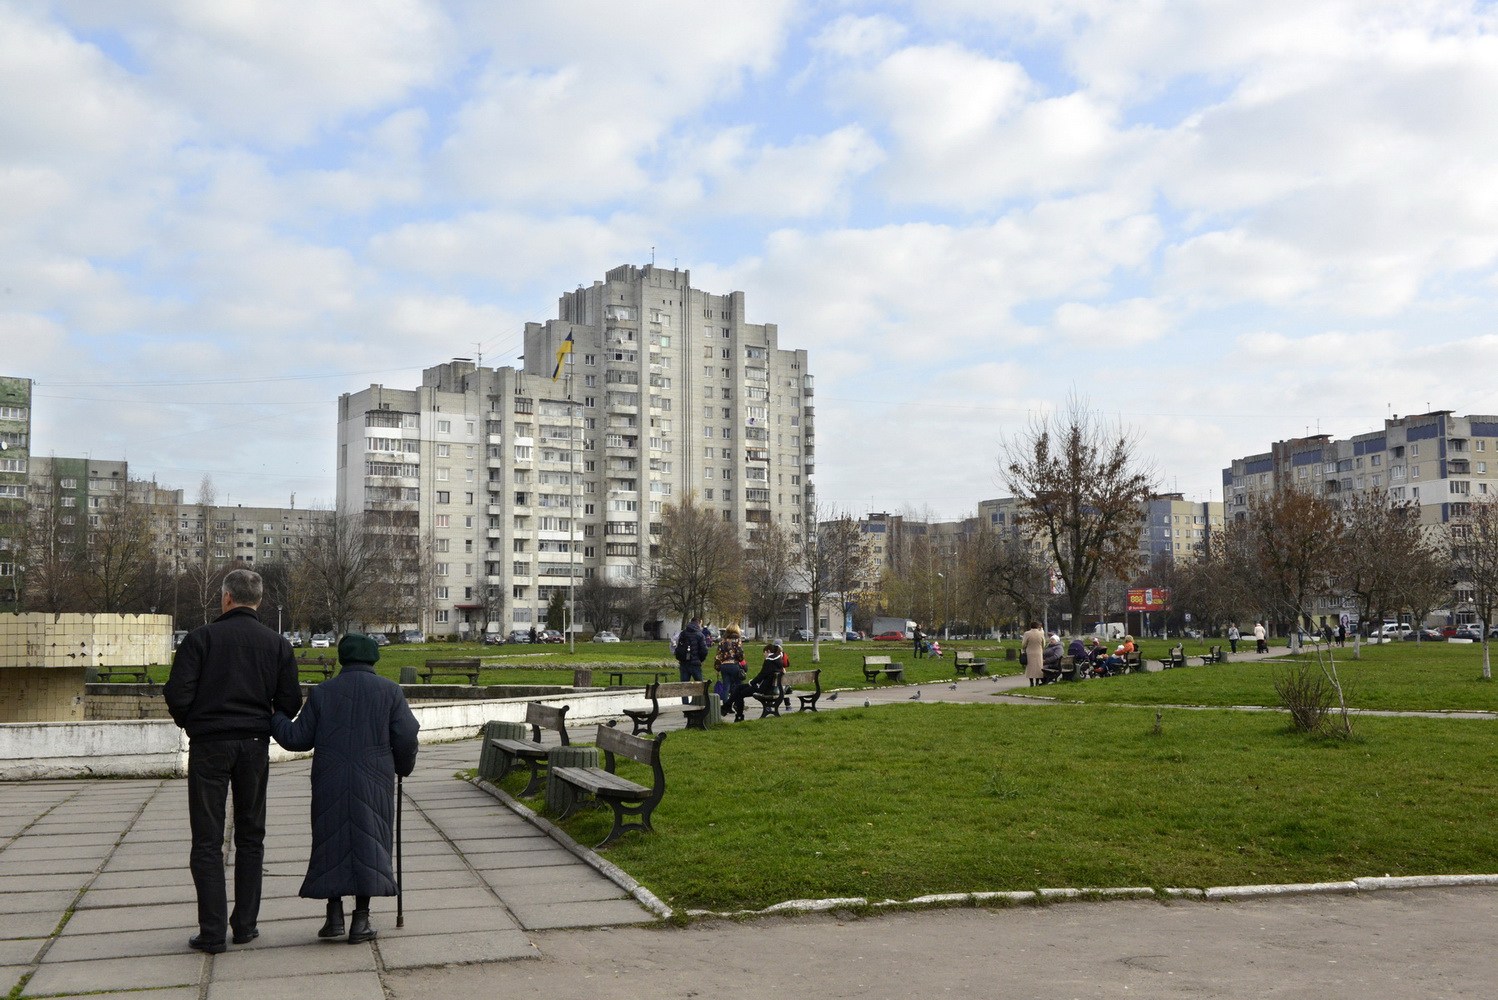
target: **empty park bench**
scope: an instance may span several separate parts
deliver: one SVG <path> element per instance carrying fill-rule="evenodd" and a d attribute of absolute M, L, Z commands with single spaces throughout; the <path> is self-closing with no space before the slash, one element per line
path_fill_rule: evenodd
<path fill-rule="evenodd" d="M 1160 662 L 1163 668 L 1167 669 L 1176 668 L 1183 668 L 1187 666 L 1187 658 L 1183 651 L 1182 647 L 1178 645 L 1170 650 L 1166 657 L 1160 658 Z"/>
<path fill-rule="evenodd" d="M 1208 665 L 1226 662 L 1222 646 L 1218 645 L 1210 646 L 1207 653 L 1201 655 L 1203 665 Z"/>
<path fill-rule="evenodd" d="M 817 711 L 817 702 L 821 697 L 820 679 L 820 668 L 815 669 L 783 672 L 781 676 L 781 682 L 776 691 L 769 693 L 755 693 L 750 695 L 760 703 L 762 711 L 760 717 L 779 716 L 781 705 L 789 710 L 791 697 L 798 698 L 800 711 Z M 813 689 L 808 693 L 797 693 L 797 687 L 804 689 L 808 684 Z"/>
<path fill-rule="evenodd" d="M 660 712 L 659 702 L 661 698 L 699 698 L 701 703 L 684 705 L 682 709 L 687 728 L 692 728 L 705 730 L 709 709 L 707 698 L 712 688 L 711 683 L 703 681 L 657 682 L 647 685 L 646 696 L 650 703 L 650 708 L 624 709 L 623 713 L 633 722 L 633 735 L 637 736 L 642 732 L 653 734 L 653 726 Z"/>
<path fill-rule="evenodd" d="M 877 681 L 881 675 L 891 681 L 903 681 L 903 662 L 891 662 L 891 657 L 887 655 L 863 655 L 862 671 L 867 681 L 872 683 Z"/>
<path fill-rule="evenodd" d="M 142 666 L 135 667 L 108 667 L 98 669 L 96 675 L 98 683 L 112 683 L 116 677 L 123 678 L 129 678 L 131 683 L 149 683 L 149 668 Z"/>
<path fill-rule="evenodd" d="M 421 683 L 428 683 L 433 676 L 460 676 L 467 677 L 471 685 L 477 685 L 482 662 L 477 658 L 448 659 L 450 660 L 432 659 L 426 660 L 424 665 L 416 670 Z"/>
<path fill-rule="evenodd" d="M 321 679 L 325 680 L 331 677 L 334 673 L 337 665 L 336 660 L 326 656 L 320 655 L 314 658 L 303 656 L 296 659 L 298 674 L 309 673 L 315 673 L 320 675 Z"/>
<path fill-rule="evenodd" d="M 1125 654 L 1125 661 L 1123 667 L 1123 673 L 1138 672 L 1144 671 L 1144 661 L 1141 653 L 1137 650 L 1131 653 Z"/>
<path fill-rule="evenodd" d="M 530 769 L 530 777 L 519 797 L 529 796 L 541 788 L 547 763 L 548 748 L 541 744 L 543 729 L 558 732 L 562 746 L 569 746 L 570 742 L 564 719 L 570 706 L 553 707 L 538 703 L 529 703 L 526 707 L 525 724 L 532 727 L 532 741 L 503 738 L 492 738 L 489 744 L 501 754 L 501 766 L 495 781 L 503 778 L 518 761 L 524 761 Z"/>
<path fill-rule="evenodd" d="M 602 849 L 628 830 L 652 831 L 650 816 L 665 792 L 665 780 L 660 758 L 660 749 L 666 734 L 658 734 L 652 740 L 630 735 L 604 725 L 597 729 L 596 744 L 604 759 L 603 768 L 591 767 L 557 766 L 550 772 L 557 781 L 609 804 L 614 812 L 613 828 L 595 849 Z M 616 775 L 616 756 L 622 756 L 650 767 L 653 775 L 652 787 L 647 787 Z M 563 819 L 573 814 L 582 803 L 583 796 L 574 794 L 561 815 Z M 626 822 L 626 817 L 639 817 L 636 822 Z"/>
<path fill-rule="evenodd" d="M 971 671 L 973 676 L 987 675 L 987 661 L 976 657 L 972 651 L 954 651 L 954 667 L 957 675 L 962 676 Z"/>
<path fill-rule="evenodd" d="M 671 672 L 667 670 L 650 671 L 646 670 L 631 671 L 621 669 L 608 672 L 610 686 L 625 686 L 625 677 L 634 678 L 639 678 L 642 686 L 646 684 L 659 683 L 665 678 L 669 677 Z"/>

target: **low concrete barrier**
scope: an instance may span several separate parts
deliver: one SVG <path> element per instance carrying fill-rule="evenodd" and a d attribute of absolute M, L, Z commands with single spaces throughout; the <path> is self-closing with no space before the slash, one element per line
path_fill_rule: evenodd
<path fill-rule="evenodd" d="M 0 723 L 0 781 L 84 777 L 182 776 L 186 771 L 188 742 L 185 734 L 168 719 L 133 719 L 84 722 Z M 412 702 L 412 709 L 421 725 L 422 743 L 443 742 L 473 737 L 488 720 L 524 722 L 526 704 L 536 699 L 555 706 L 570 705 L 569 722 L 618 716 L 625 707 L 641 707 L 646 703 L 640 690 L 616 689 L 489 699 L 468 699 L 434 702 Z M 271 760 L 295 759 L 309 754 L 287 752 L 272 744 Z"/>

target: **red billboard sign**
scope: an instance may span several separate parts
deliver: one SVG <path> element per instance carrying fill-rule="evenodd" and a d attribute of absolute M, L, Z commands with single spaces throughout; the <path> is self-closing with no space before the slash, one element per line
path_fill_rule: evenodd
<path fill-rule="evenodd" d="M 1139 588 L 1127 590 L 1128 610 L 1132 612 L 1147 612 L 1168 610 L 1169 605 L 1170 593 L 1168 589 L 1162 588 Z"/>

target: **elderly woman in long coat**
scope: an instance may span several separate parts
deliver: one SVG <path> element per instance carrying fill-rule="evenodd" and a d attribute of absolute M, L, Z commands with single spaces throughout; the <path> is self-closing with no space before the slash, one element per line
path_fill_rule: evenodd
<path fill-rule="evenodd" d="M 1043 658 L 1047 640 L 1039 622 L 1031 621 L 1029 630 L 1022 635 L 1022 652 L 1025 659 L 1025 675 L 1029 680 L 1031 687 L 1041 683 L 1043 676 Z"/>
<path fill-rule="evenodd" d="M 326 919 L 318 937 L 335 937 L 344 934 L 343 895 L 356 897 L 347 936 L 350 943 L 372 940 L 378 934 L 369 924 L 369 897 L 397 895 L 392 863 L 395 775 L 408 776 L 414 768 L 419 726 L 398 684 L 375 673 L 373 665 L 379 658 L 379 647 L 367 635 L 347 634 L 338 644 L 341 673 L 312 689 L 295 721 L 278 712 L 272 718 L 273 735 L 279 745 L 293 751 L 313 750 L 311 815 L 312 849 L 300 897 L 327 900 Z"/>

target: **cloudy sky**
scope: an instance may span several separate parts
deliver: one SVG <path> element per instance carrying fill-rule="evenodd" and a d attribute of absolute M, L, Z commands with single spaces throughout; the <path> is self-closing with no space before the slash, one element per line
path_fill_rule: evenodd
<path fill-rule="evenodd" d="M 209 473 L 223 503 L 332 502 L 336 396 L 376 382 L 409 388 L 423 367 L 481 350 L 485 363 L 514 363 L 523 322 L 555 316 L 556 296 L 622 263 L 679 263 L 709 292 L 745 291 L 750 321 L 779 323 L 782 346 L 807 348 L 817 380 L 819 497 L 855 510 L 912 508 L 954 517 L 999 494 L 995 461 L 1002 440 L 1075 395 L 1136 431 L 1165 488 L 1217 500 L 1226 463 L 1310 429 L 1346 436 L 1428 408 L 1498 413 L 1485 373 L 1498 368 L 1498 11 L 1488 2 L 1357 0 L 912 0 L 908 3 L 434 0 L 0 0 L 0 373 L 36 379 L 35 452 L 129 459 L 133 472 L 189 492 Z"/>

